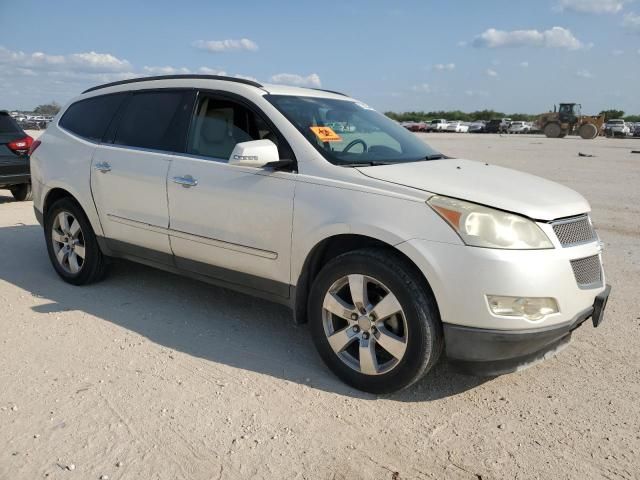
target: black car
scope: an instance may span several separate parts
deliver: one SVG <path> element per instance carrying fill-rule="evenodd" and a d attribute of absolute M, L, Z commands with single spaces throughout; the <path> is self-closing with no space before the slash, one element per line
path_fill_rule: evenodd
<path fill-rule="evenodd" d="M 16 200 L 20 201 L 31 200 L 32 196 L 29 162 L 29 157 L 28 153 L 33 141 L 6 111 L 0 111 L 0 189 L 8 188 Z"/>
<path fill-rule="evenodd" d="M 486 124 L 485 129 L 485 133 L 506 133 L 511 123 L 505 119 L 492 119 Z"/>

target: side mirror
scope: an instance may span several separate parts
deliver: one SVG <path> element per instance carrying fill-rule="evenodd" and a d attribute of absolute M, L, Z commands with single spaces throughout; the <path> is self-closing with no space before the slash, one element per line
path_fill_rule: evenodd
<path fill-rule="evenodd" d="M 279 162 L 279 155 L 277 146 L 270 140 L 255 140 L 237 144 L 231 154 L 229 160 L 229 164 L 233 165 L 257 168 L 261 168 L 271 164 Z"/>

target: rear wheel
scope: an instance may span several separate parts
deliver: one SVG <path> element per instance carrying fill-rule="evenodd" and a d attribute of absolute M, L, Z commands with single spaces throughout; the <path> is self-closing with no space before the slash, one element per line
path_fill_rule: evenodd
<path fill-rule="evenodd" d="M 547 138 L 560 138 L 561 134 L 562 134 L 562 130 L 559 124 L 555 123 L 548 123 L 544 128 L 544 133 Z"/>
<path fill-rule="evenodd" d="M 588 123 L 584 124 L 579 127 L 579 135 L 584 139 L 594 139 L 596 138 L 598 134 L 598 130 L 596 126 L 592 124 Z"/>
<path fill-rule="evenodd" d="M 415 274 L 403 259 L 390 252 L 374 249 L 354 251 L 338 256 L 324 267 L 313 284 L 309 300 L 310 327 L 314 342 L 323 360 L 338 377 L 355 388 L 372 393 L 388 393 L 407 387 L 421 378 L 437 361 L 442 350 L 443 336 L 437 307 L 422 278 Z"/>
<path fill-rule="evenodd" d="M 33 198 L 32 188 L 30 183 L 25 184 L 17 185 L 11 187 L 10 190 L 13 196 L 16 201 L 31 201 Z"/>
<path fill-rule="evenodd" d="M 64 281 L 76 285 L 90 284 L 99 280 L 103 277 L 106 270 L 106 260 L 100 249 L 94 232 L 89 221 L 79 205 L 69 198 L 62 198 L 47 209 L 44 227 L 48 253 L 53 266 L 57 273 Z"/>

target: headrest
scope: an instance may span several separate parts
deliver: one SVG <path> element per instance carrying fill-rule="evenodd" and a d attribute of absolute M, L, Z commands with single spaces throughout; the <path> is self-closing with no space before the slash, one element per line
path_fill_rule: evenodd
<path fill-rule="evenodd" d="M 201 135 L 204 140 L 210 143 L 221 143 L 229 136 L 233 112 L 230 108 L 229 111 L 221 110 L 208 111 L 206 116 L 202 119 Z"/>

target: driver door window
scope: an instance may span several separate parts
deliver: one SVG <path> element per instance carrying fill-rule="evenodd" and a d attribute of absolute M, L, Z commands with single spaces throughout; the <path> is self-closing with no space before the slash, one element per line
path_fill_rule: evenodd
<path fill-rule="evenodd" d="M 190 133 L 187 149 L 187 153 L 203 156 L 222 161 L 228 160 L 236 144 L 253 140 L 268 139 L 278 144 L 277 137 L 263 120 L 251 111 L 240 104 L 232 101 L 205 96 L 199 99 Z"/>

